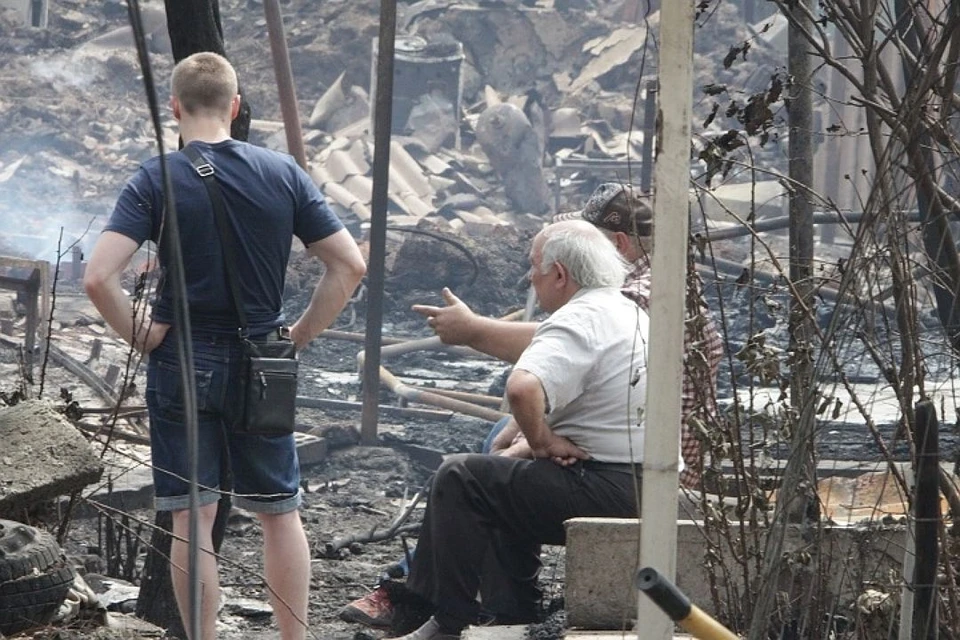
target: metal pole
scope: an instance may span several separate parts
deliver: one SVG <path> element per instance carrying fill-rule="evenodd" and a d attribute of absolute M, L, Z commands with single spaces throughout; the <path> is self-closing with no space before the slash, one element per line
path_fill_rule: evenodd
<path fill-rule="evenodd" d="M 791 301 L 790 326 L 790 347 L 797 355 L 793 367 L 791 385 L 791 405 L 798 422 L 793 434 L 791 461 L 803 465 L 805 477 L 811 490 L 815 486 L 814 437 L 814 413 L 811 409 L 813 397 L 813 341 L 815 334 L 814 320 L 806 310 L 812 308 L 814 300 L 813 265 L 814 228 L 813 223 L 813 204 L 809 196 L 814 186 L 812 114 L 813 110 L 812 70 L 806 37 L 801 29 L 808 30 L 812 27 L 809 16 L 814 12 L 813 0 L 801 0 L 807 9 L 798 8 L 793 14 L 800 24 L 796 27 L 792 22 L 788 34 L 788 62 L 789 74 L 793 79 L 788 120 L 789 126 L 789 175 L 794 182 L 810 189 L 792 189 L 789 198 L 789 216 L 791 220 L 789 235 L 790 257 L 789 275 L 798 297 Z M 806 509 L 806 503 L 817 498 L 810 493 L 789 506 L 795 514 Z"/>
<path fill-rule="evenodd" d="M 906 526 L 906 542 L 902 567 L 903 580 L 900 588 L 901 598 L 898 633 L 898 640 L 912 640 L 914 616 L 914 592 L 913 585 L 914 581 L 909 578 L 915 576 L 916 556 L 916 545 L 909 542 L 916 541 L 915 518 L 908 518 Z M 908 467 L 903 470 L 904 478 L 907 484 L 907 488 L 911 495 L 915 495 L 916 486 L 914 470 Z"/>
<path fill-rule="evenodd" d="M 923 399 L 915 405 L 916 420 L 915 431 L 916 455 L 916 496 L 914 503 L 915 539 L 915 563 L 912 581 L 914 594 L 913 633 L 911 637 L 915 640 L 935 640 L 938 636 L 937 583 L 937 571 L 939 555 L 938 547 L 940 516 L 939 468 L 938 451 L 938 422 L 933 402 Z"/>
<path fill-rule="evenodd" d="M 646 407 L 641 512 L 643 528 L 640 544 L 640 565 L 657 569 L 668 581 L 674 581 L 676 572 L 677 508 L 681 411 L 682 365 L 685 287 L 688 249 L 691 117 L 692 113 L 694 0 L 677 0 L 662 3 L 660 34 L 661 49 L 658 93 L 662 127 L 658 146 L 661 150 L 656 162 L 656 188 L 654 200 L 655 244 L 652 260 L 652 285 Z M 673 622 L 653 601 L 638 594 L 638 622 L 642 627 L 644 640 L 670 640 L 673 636 Z"/>
<path fill-rule="evenodd" d="M 647 94 L 643 109 L 643 151 L 643 161 L 640 166 L 640 188 L 645 193 L 650 193 L 650 189 L 653 185 L 653 139 L 657 134 L 657 84 L 654 79 L 647 83 Z"/>
<path fill-rule="evenodd" d="M 804 308 L 812 308 L 813 294 L 813 207 L 808 195 L 813 186 L 812 155 L 812 83 L 810 59 L 804 32 L 811 30 L 812 0 L 798 0 L 804 5 L 793 8 L 788 34 L 788 71 L 793 80 L 789 92 L 789 174 L 792 181 L 809 189 L 796 188 L 790 194 L 789 275 L 797 296 L 792 300 L 789 320 L 790 348 L 796 355 L 791 374 L 791 405 L 795 422 L 791 443 L 791 454 L 785 467 L 780 495 L 783 499 L 777 503 L 765 547 L 763 571 L 749 631 L 749 640 L 759 640 L 767 637 L 780 571 L 781 558 L 788 521 L 809 522 L 812 512 L 818 513 L 815 478 L 814 423 L 813 341 L 816 327 Z"/>
<path fill-rule="evenodd" d="M 384 286 L 385 252 L 393 88 L 395 35 L 396 27 L 396 0 L 381 0 L 377 64 L 375 106 L 372 211 L 370 233 L 370 253 L 368 269 L 368 300 L 363 378 L 363 407 L 361 417 L 361 444 L 372 445 L 377 441 L 378 412 L 380 379 L 381 342 Z"/>
<path fill-rule="evenodd" d="M 306 170 L 307 164 L 298 111 L 296 95 L 278 0 L 264 0 L 264 7 L 281 109 L 288 150 L 300 166 Z"/>
<path fill-rule="evenodd" d="M 651 192 L 653 169 L 653 144 L 656 133 L 657 81 L 648 81 L 646 85 L 645 108 L 643 128 L 644 134 L 642 150 L 642 158 L 640 184 L 643 192 L 647 193 Z"/>

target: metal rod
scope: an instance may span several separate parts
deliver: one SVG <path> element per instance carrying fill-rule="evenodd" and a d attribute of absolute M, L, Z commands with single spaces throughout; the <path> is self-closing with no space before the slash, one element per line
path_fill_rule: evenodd
<path fill-rule="evenodd" d="M 288 150 L 300 166 L 306 170 L 307 164 L 297 104 L 296 94 L 278 0 L 264 0 L 264 7 L 278 91 Z"/>
<path fill-rule="evenodd" d="M 408 417 L 432 420 L 448 420 L 452 415 L 451 411 L 440 411 L 428 409 L 383 405 L 379 405 L 378 410 L 385 415 L 391 415 L 395 417 Z M 362 410 L 363 404 L 359 402 L 321 398 L 314 398 L 299 396 L 295 399 L 297 407 L 320 409 L 353 410 Z"/>
<path fill-rule="evenodd" d="M 376 82 L 372 206 L 368 275 L 368 299 L 363 380 L 363 406 L 361 418 L 361 444 L 374 445 L 377 440 L 378 406 L 384 285 L 385 254 L 391 131 L 396 20 L 396 0 L 381 0 Z"/>
<path fill-rule="evenodd" d="M 390 357 L 417 351 L 432 350 L 438 350 L 456 354 L 466 357 L 489 357 L 487 355 L 469 348 L 444 344 L 438 336 L 406 341 L 399 343 L 392 344 L 381 349 L 381 356 L 384 360 Z"/>
<path fill-rule="evenodd" d="M 916 459 L 916 497 L 914 501 L 915 531 L 915 565 L 912 580 L 914 596 L 913 631 L 911 637 L 915 640 L 933 639 L 938 637 L 937 580 L 937 571 L 939 556 L 939 536 L 940 516 L 938 422 L 935 407 L 930 400 L 922 400 L 916 404 L 915 442 L 917 451 Z"/>
<path fill-rule="evenodd" d="M 364 342 L 366 338 L 365 334 L 335 330 L 326 330 L 321 333 L 319 337 L 336 340 L 355 342 Z M 408 339 L 392 337 L 382 337 L 380 341 L 384 344 L 397 344 L 407 342 Z"/>
<path fill-rule="evenodd" d="M 485 406 L 500 408 L 502 403 L 502 398 L 498 397 L 449 389 L 433 388 L 424 388 L 413 385 L 409 385 L 412 389 L 423 390 L 443 396 Z"/>
<path fill-rule="evenodd" d="M 791 366 L 790 403 L 796 417 L 780 495 L 786 498 L 777 502 L 766 541 L 759 589 L 748 630 L 748 640 L 760 640 L 767 637 L 783 566 L 782 555 L 787 522 L 802 522 L 816 534 L 819 509 L 816 494 L 815 427 L 815 392 L 813 362 L 816 332 L 815 320 L 805 311 L 811 308 L 815 291 L 813 279 L 813 207 L 807 189 L 794 189 L 789 196 L 790 229 L 789 234 L 789 277 L 793 284 L 789 317 L 789 347 L 796 355 Z M 814 9 L 812 0 L 800 0 L 792 6 L 788 31 L 788 69 L 792 80 L 789 95 L 791 107 L 788 114 L 789 134 L 789 177 L 797 184 L 813 188 L 812 159 L 812 90 L 813 78 L 809 50 L 803 34 L 812 28 L 811 16 Z M 809 605 L 805 599 L 799 606 Z"/>
<path fill-rule="evenodd" d="M 640 185 L 643 192 L 650 192 L 652 187 L 653 165 L 653 144 L 656 133 L 657 81 L 648 81 L 646 85 L 645 108 L 643 128 L 644 134 L 642 149 L 642 157 Z"/>
<path fill-rule="evenodd" d="M 447 409 L 493 422 L 497 421 L 507 415 L 499 411 L 461 400 L 446 397 L 405 384 L 381 365 L 379 369 L 380 378 L 387 387 L 393 392 L 404 399 Z"/>
<path fill-rule="evenodd" d="M 383 366 L 378 366 L 378 373 L 377 390 L 381 381 L 390 391 L 406 400 L 435 406 L 490 421 L 495 422 L 508 414 L 469 402 L 448 397 L 405 384 Z M 369 370 L 369 365 L 365 361 L 364 352 L 359 352 L 358 357 L 358 364 L 365 373 Z M 366 411 L 366 403 L 363 407 Z"/>

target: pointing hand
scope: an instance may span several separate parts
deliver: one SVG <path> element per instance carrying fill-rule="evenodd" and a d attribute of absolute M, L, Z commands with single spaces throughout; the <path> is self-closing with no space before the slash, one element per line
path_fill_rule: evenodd
<path fill-rule="evenodd" d="M 468 344 L 472 337 L 476 315 L 468 306 L 445 287 L 441 293 L 446 306 L 440 307 L 428 305 L 413 305 L 411 309 L 427 318 L 427 323 L 435 332 L 444 344 L 459 345 Z"/>

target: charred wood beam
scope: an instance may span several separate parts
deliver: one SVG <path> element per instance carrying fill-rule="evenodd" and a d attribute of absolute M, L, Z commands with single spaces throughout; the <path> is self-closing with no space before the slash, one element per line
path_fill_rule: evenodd
<path fill-rule="evenodd" d="M 308 169 L 297 103 L 288 50 L 278 0 L 264 0 L 263 4 L 268 28 L 268 32 L 280 102 L 288 151 L 304 170 Z"/>
<path fill-rule="evenodd" d="M 116 405 L 120 398 L 119 394 L 91 369 L 75 359 L 50 341 L 47 346 L 50 355 L 56 363 L 63 367 L 76 376 L 94 391 L 109 404 Z"/>

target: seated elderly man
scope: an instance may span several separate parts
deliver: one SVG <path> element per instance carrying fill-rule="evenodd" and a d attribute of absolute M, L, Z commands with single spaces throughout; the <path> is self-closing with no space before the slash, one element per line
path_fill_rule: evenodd
<path fill-rule="evenodd" d="M 679 479 L 686 488 L 698 488 L 700 479 L 701 449 L 695 425 L 711 425 L 716 408 L 716 383 L 723 343 L 704 301 L 700 280 L 694 273 L 688 280 L 688 301 L 684 326 L 684 374 L 682 395 L 681 448 L 684 466 Z M 612 183 L 599 184 L 581 210 L 558 215 L 553 221 L 580 219 L 592 224 L 615 246 L 622 257 L 630 263 L 630 270 L 621 286 L 621 293 L 647 312 L 650 304 L 651 266 L 650 262 L 653 239 L 653 212 L 650 206 L 650 196 L 628 184 Z M 414 305 L 413 310 L 422 314 L 444 343 L 467 346 L 514 364 L 531 341 L 538 326 L 537 322 L 511 322 L 477 315 L 448 289 L 443 289 L 444 306 Z M 389 626 L 395 622 L 394 603 L 387 589 L 381 584 L 370 593 L 346 605 L 340 613 L 342 619 L 372 626 Z M 514 420 L 498 422 L 483 445 L 484 452 L 516 457 L 530 457 L 529 449 Z M 486 597 L 488 611 L 499 618 L 515 619 L 509 601 Z M 405 566 L 406 557 L 398 566 Z"/>
<path fill-rule="evenodd" d="M 461 630 L 477 620 L 481 605 L 476 599 L 482 583 L 498 579 L 498 594 L 515 600 L 520 611 L 536 609 L 539 544 L 564 544 L 566 519 L 585 516 L 636 517 L 639 507 L 644 428 L 639 412 L 645 400 L 648 315 L 619 292 L 628 268 L 611 243 L 595 227 L 584 221 L 563 221 L 547 227 L 534 238 L 531 253 L 531 280 L 543 310 L 552 315 L 538 326 L 529 346 L 522 352 L 506 385 L 514 421 L 531 449 L 532 459 L 474 454 L 453 456 L 444 462 L 435 478 L 406 587 L 435 605 L 435 613 L 422 627 L 403 637 L 407 640 L 436 640 L 459 637 Z"/>

